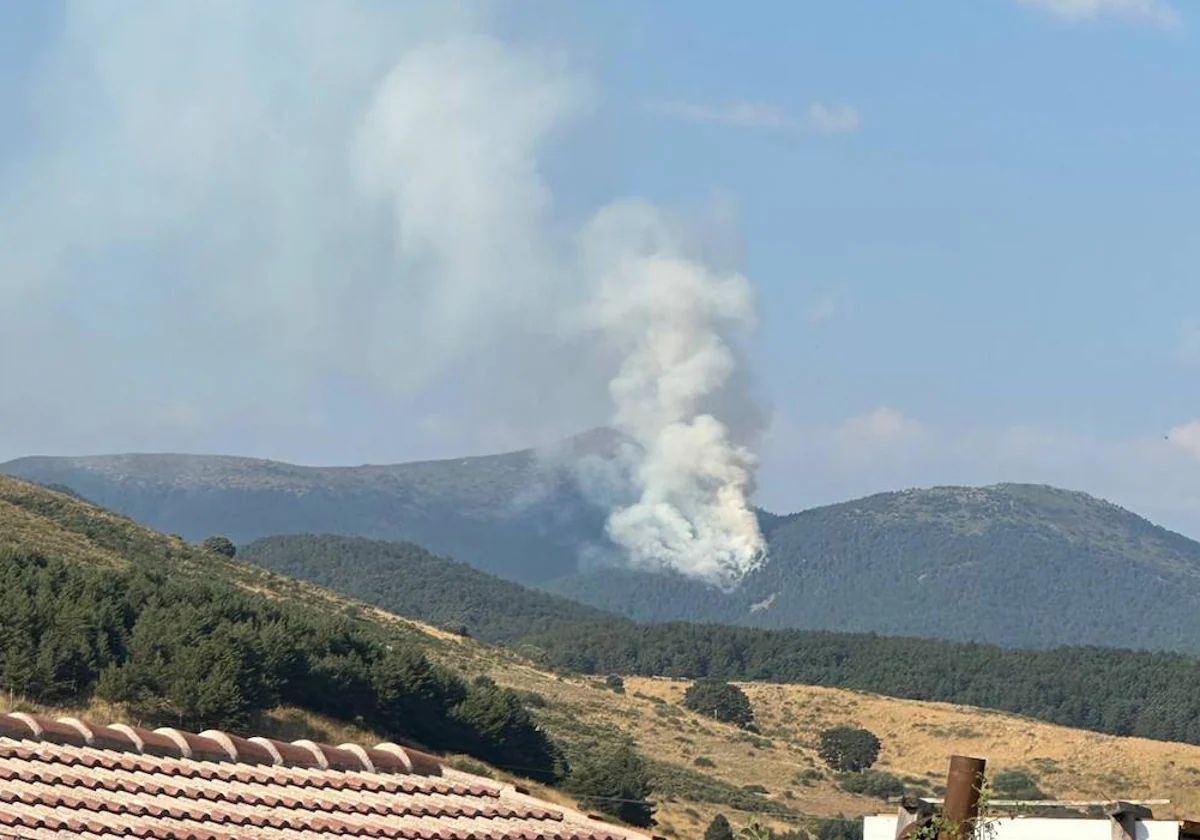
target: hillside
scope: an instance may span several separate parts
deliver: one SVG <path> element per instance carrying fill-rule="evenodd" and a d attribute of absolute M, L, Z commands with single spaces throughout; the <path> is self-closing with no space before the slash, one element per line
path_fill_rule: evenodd
<path fill-rule="evenodd" d="M 1169 797 L 1176 803 L 1166 812 L 1195 813 L 1200 803 L 1193 780 L 1200 771 L 1200 747 L 1103 736 L 977 709 L 901 700 L 830 688 L 746 683 L 762 734 L 754 734 L 695 715 L 678 705 L 686 682 L 627 676 L 622 694 L 611 690 L 601 678 L 548 670 L 533 663 L 537 650 L 510 651 L 441 631 L 201 550 L 60 493 L 0 477 L 0 555 L 4 624 L 0 660 L 4 699 L 14 695 L 19 708 L 87 709 L 98 718 L 209 716 L 237 732 L 240 726 L 220 715 L 250 713 L 255 730 L 297 737 L 374 742 L 397 733 L 422 742 L 447 719 L 424 718 L 416 732 L 411 714 L 377 715 L 368 699 L 382 684 L 356 682 L 354 661 L 373 669 L 388 661 L 405 665 L 396 675 L 419 673 L 436 678 L 420 690 L 425 714 L 439 702 L 430 690 L 515 698 L 572 758 L 627 737 L 651 760 L 652 797 L 658 801 L 656 834 L 694 838 L 715 813 L 726 813 L 737 828 L 755 814 L 780 827 L 814 827 L 818 819 L 875 812 L 886 806 L 881 801 L 842 790 L 840 780 L 823 768 L 813 749 L 820 729 L 840 722 L 868 726 L 884 740 L 880 766 L 910 788 L 937 793 L 950 752 L 965 751 L 989 757 L 993 771 L 1018 768 L 1033 773 L 1044 792 L 1062 797 Z M 74 680 L 99 671 L 98 684 L 15 682 L 14 662 L 46 667 L 71 662 Z M 451 759 L 467 768 L 508 776 L 514 759 L 473 743 L 476 759 Z M 72 648 L 60 631 L 91 614 L 110 625 L 82 649 Z M 1170 659 L 1130 672 L 1135 679 L 1155 671 L 1192 696 L 1200 696 L 1200 677 L 1165 674 Z M 255 684 L 279 693 L 247 708 L 214 685 L 246 691 Z M 174 681 L 137 661 L 143 648 L 180 665 Z M 482 584 L 480 572 L 412 550 L 414 563 L 449 567 Z M 288 680 L 304 685 L 333 673 L 346 681 L 339 690 L 318 681 L 304 695 L 289 694 Z M 334 657 L 313 642 L 313 630 L 342 645 Z M 256 665 L 256 673 L 222 671 L 229 658 Z M 128 610 L 87 612 L 113 597 L 123 599 Z M 536 593 L 512 603 L 542 607 L 559 603 Z M 25 632 L 35 633 L 32 649 L 50 653 L 24 656 L 20 640 Z M 1103 675 L 1107 653 L 1096 651 L 1086 668 Z M 269 650 L 251 629 L 277 626 Z M 794 646 L 780 661 L 822 654 Z M 479 594 L 467 585 L 459 591 L 466 602 Z M 82 659 L 52 652 L 91 651 Z M 380 643 L 404 658 L 389 661 Z M 539 787 L 540 794 L 559 799 L 563 793 Z M 25 626 L 31 605 L 40 621 Z M 37 580 L 36 597 L 21 585 Z M 138 684 L 143 693 L 118 694 Z M 72 623 L 60 623 L 55 604 Z M 605 628 L 632 625 L 610 619 Z M 588 623 L 567 623 L 585 633 Z M 264 673 L 284 680 L 261 682 Z M 254 618 L 250 625 L 225 620 Z M 456 591 L 444 579 L 441 592 Z"/>
<path fill-rule="evenodd" d="M 1200 544 L 1086 494 L 1040 486 L 941 487 L 884 494 L 783 516 L 760 513 L 771 559 L 730 595 L 677 575 L 651 574 L 581 563 L 587 547 L 603 544 L 603 513 L 586 502 L 576 479 L 580 458 L 611 453 L 614 438 L 593 432 L 546 451 L 380 467 L 308 468 L 244 459 L 152 455 L 69 459 L 33 458 L 0 465 L 0 470 L 64 486 L 155 527 L 194 539 L 221 532 L 239 542 L 270 535 L 324 533 L 409 542 L 511 580 L 530 584 L 587 605 L 642 621 L 690 620 L 772 628 L 805 628 L 977 641 L 1015 646 L 1095 645 L 1200 653 Z M 389 571 L 365 558 L 337 572 L 336 584 L 347 592 L 370 592 Z M 1123 612 L 1138 620 L 1113 620 L 1114 593 L 1119 593 Z M 336 579 L 311 567 L 303 574 L 327 585 Z"/>
<path fill-rule="evenodd" d="M 321 589 L 287 579 L 147 529 L 68 494 L 0 476 L 0 697 L 6 709 L 85 711 L 93 718 L 133 720 L 146 725 L 177 724 L 327 740 L 374 743 L 387 738 L 451 754 L 448 760 L 472 772 L 557 782 L 574 791 L 576 769 L 595 766 L 628 738 L 619 728 L 580 724 L 583 708 L 548 703 L 543 696 L 484 677 L 514 671 L 554 683 L 564 679 L 532 668 L 515 654 L 418 624 Z M 812 825 L 815 816 L 763 803 L 719 777 L 660 761 L 652 765 L 652 789 L 685 819 L 717 800 L 784 817 L 789 825 Z M 534 788 L 557 802 L 571 799 L 561 789 Z M 587 807 L 608 811 L 615 804 L 602 799 Z M 678 836 L 667 824 L 657 833 Z"/>
<path fill-rule="evenodd" d="M 465 632 L 482 640 L 502 643 L 555 669 L 592 674 L 616 673 L 693 678 L 756 679 L 850 688 L 912 699 L 943 701 L 997 709 L 1064 725 L 1120 735 L 1133 735 L 1200 744 L 1200 659 L 1185 655 L 1076 647 L 1024 650 L 981 644 L 805 630 L 776 630 L 679 622 L 639 624 L 511 583 L 407 544 L 387 544 L 349 537 L 277 537 L 251 544 L 243 556 L 279 571 L 321 583 L 333 581 L 339 589 L 387 610 Z"/>
<path fill-rule="evenodd" d="M 699 757 L 716 765 L 703 770 L 738 792 L 757 785 L 767 792 L 751 796 L 798 813 L 825 816 L 871 813 L 893 810 L 881 801 L 845 793 L 814 751 L 820 730 L 847 723 L 866 727 L 880 737 L 883 747 L 877 769 L 897 775 L 911 789 L 937 794 L 946 777 L 947 756 L 955 752 L 986 757 L 991 775 L 1011 769 L 1027 772 L 1046 795 L 1067 799 L 1166 798 L 1173 804 L 1154 808 L 1156 815 L 1192 816 L 1200 810 L 1200 747 L 1094 734 L 968 707 L 903 700 L 843 690 L 764 683 L 740 683 L 752 700 L 761 737 L 690 713 L 677 705 L 688 683 L 663 679 L 626 678 L 623 696 L 604 690 L 599 680 L 559 679 L 518 663 L 482 664 L 501 684 L 537 692 L 548 700 L 542 715 L 550 727 L 615 728 L 633 735 L 644 752 L 660 759 L 681 789 L 686 789 L 682 771 L 698 772 Z M 719 792 L 709 792 L 712 803 L 694 795 L 660 805 L 660 818 L 682 836 L 697 837 L 712 814 L 724 811 L 737 826 L 746 816 Z M 785 824 L 794 819 L 785 811 L 775 818 Z"/>
<path fill-rule="evenodd" d="M 1084 494 L 1042 486 L 1009 484 L 978 488 L 946 487 L 883 494 L 782 517 L 767 528 L 771 560 L 729 597 L 686 579 L 628 572 L 577 574 L 551 584 L 551 591 L 641 620 L 704 620 L 772 628 L 807 628 L 987 642 L 1015 646 L 1093 645 L 1200 652 L 1200 544 L 1154 525 L 1128 511 Z M 1113 621 L 1113 597 L 1120 597 L 1122 615 L 1138 616 L 1136 621 Z"/>
<path fill-rule="evenodd" d="M 453 628 L 490 642 L 514 643 L 533 634 L 552 633 L 577 624 L 609 619 L 608 614 L 572 601 L 501 579 L 449 558 L 438 557 L 413 544 L 324 535 L 299 535 L 262 538 L 240 549 L 239 558 L 278 573 L 311 582 L 378 606 L 400 615 L 416 617 L 440 627 Z"/>
<path fill-rule="evenodd" d="M 523 766 L 535 779 L 559 780 L 567 768 L 560 749 L 539 730 L 517 697 L 488 686 L 471 685 L 428 660 L 415 634 L 392 622 L 361 622 L 348 615 L 345 600 L 156 533 L 69 496 L 5 477 L 0 482 L 0 690 L 35 702 L 58 703 L 96 699 L 126 707 L 137 719 L 244 730 L 254 719 L 283 704 L 345 721 L 365 724 L 389 736 Z"/>

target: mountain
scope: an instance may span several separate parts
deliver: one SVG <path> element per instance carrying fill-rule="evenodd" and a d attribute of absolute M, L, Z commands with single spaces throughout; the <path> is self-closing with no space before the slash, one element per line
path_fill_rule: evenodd
<path fill-rule="evenodd" d="M 1128 511 L 1085 494 L 1036 485 L 1005 484 L 987 487 L 942 487 L 883 494 L 786 516 L 767 526 L 769 561 L 729 595 L 679 576 L 648 575 L 631 571 L 575 574 L 550 585 L 554 592 L 640 620 L 702 620 L 771 628 L 810 628 L 988 642 L 1016 646 L 1092 645 L 1200 652 L 1200 543 L 1157 526 Z"/>
<path fill-rule="evenodd" d="M 632 571 L 602 563 L 604 512 L 588 502 L 577 481 L 581 459 L 610 456 L 619 441 L 610 433 L 593 432 L 549 450 L 387 466 L 314 468 L 226 457 L 145 455 L 86 458 L 26 458 L 0 466 L 0 471 L 66 487 L 147 524 L 194 540 L 221 533 L 241 543 L 272 535 L 323 533 L 411 543 L 493 574 L 633 619 L 707 621 L 767 628 L 803 628 L 907 635 L 1031 647 L 1078 644 L 1200 652 L 1200 544 L 1147 522 L 1129 511 L 1081 493 L 1040 486 L 943 487 L 888 493 L 784 516 L 759 512 L 770 560 L 730 594 L 678 575 Z M 321 583 L 362 595 L 392 571 L 365 556 L 352 567 L 302 572 Z"/>
<path fill-rule="evenodd" d="M 164 454 L 140 454 L 70 458 L 31 457 L 0 464 L 0 472 L 46 485 L 63 487 L 156 529 L 194 541 L 219 533 L 240 544 L 278 534 L 327 533 L 394 541 L 410 541 L 516 581 L 539 582 L 570 572 L 583 545 L 602 539 L 604 514 L 583 500 L 570 468 L 582 458 L 610 453 L 618 441 L 614 433 L 598 429 L 571 439 L 556 447 L 495 455 L 379 466 L 309 467 L 241 457 Z"/>

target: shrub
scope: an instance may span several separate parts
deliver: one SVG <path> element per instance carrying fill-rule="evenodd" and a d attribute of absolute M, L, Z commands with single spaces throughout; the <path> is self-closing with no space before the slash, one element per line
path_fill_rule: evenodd
<path fill-rule="evenodd" d="M 822 819 L 817 822 L 815 840 L 863 840 L 862 821 L 838 817 L 827 819 Z"/>
<path fill-rule="evenodd" d="M 772 833 L 773 840 L 812 840 L 811 835 L 806 831 L 802 829 L 790 829 L 785 831 Z"/>
<path fill-rule="evenodd" d="M 771 828 L 755 818 L 751 818 L 748 824 L 739 832 L 739 836 L 745 840 L 773 840 L 774 832 Z"/>
<path fill-rule="evenodd" d="M 868 730 L 849 726 L 841 726 L 824 730 L 820 736 L 819 754 L 829 767 L 840 772 L 860 772 L 871 767 L 879 757 L 880 742 L 877 736 Z"/>
<path fill-rule="evenodd" d="M 721 721 L 744 727 L 751 725 L 753 721 L 753 710 L 748 698 L 742 690 L 726 682 L 708 679 L 695 681 L 686 691 L 683 700 L 683 705 L 692 711 L 709 716 Z"/>
<path fill-rule="evenodd" d="M 606 676 L 605 681 L 606 686 L 614 692 L 620 694 L 625 694 L 625 689 L 623 679 L 621 676 L 614 674 Z"/>
<path fill-rule="evenodd" d="M 999 771 L 993 779 L 991 785 L 992 792 L 995 797 L 1003 799 L 1034 800 L 1047 799 L 1046 795 L 1038 786 L 1035 778 L 1027 771 L 1019 769 Z"/>
<path fill-rule="evenodd" d="M 649 762 L 652 789 L 656 798 L 664 801 L 681 800 L 709 803 L 715 806 L 723 806 L 745 813 L 786 816 L 796 816 L 795 812 L 785 804 L 747 792 L 713 775 L 667 762 Z"/>
<path fill-rule="evenodd" d="M 693 764 L 698 767 L 715 768 L 716 766 L 715 762 L 710 758 L 703 756 L 699 756 L 694 759 Z"/>
<path fill-rule="evenodd" d="M 825 777 L 824 773 L 814 768 L 807 768 L 797 773 L 793 778 L 796 783 L 806 787 L 810 787 L 818 781 Z"/>
<path fill-rule="evenodd" d="M 903 781 L 890 773 L 868 770 L 860 773 L 852 773 L 846 774 L 839 778 L 839 783 L 842 789 L 849 793 L 864 795 L 882 799 L 896 798 L 904 795 L 906 789 Z"/>
<path fill-rule="evenodd" d="M 580 804 L 584 809 L 609 814 L 635 826 L 648 827 L 653 824 L 652 807 L 646 800 L 650 790 L 648 770 L 644 759 L 627 743 L 583 757 L 576 762 L 566 783 L 567 790 L 579 798 Z"/>

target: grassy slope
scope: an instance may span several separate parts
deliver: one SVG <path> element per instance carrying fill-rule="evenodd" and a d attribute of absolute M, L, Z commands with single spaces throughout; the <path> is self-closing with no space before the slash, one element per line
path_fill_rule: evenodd
<path fill-rule="evenodd" d="M 245 563 L 225 560 L 186 542 L 177 536 L 162 534 L 139 525 L 126 518 L 67 494 L 16 479 L 0 475 L 0 551 L 11 550 L 31 552 L 78 562 L 109 566 L 127 566 L 126 555 L 160 558 L 163 565 L 182 573 L 217 574 L 251 590 L 302 601 L 324 609 L 358 611 L 360 607 L 347 598 L 304 582 L 293 580 Z"/>

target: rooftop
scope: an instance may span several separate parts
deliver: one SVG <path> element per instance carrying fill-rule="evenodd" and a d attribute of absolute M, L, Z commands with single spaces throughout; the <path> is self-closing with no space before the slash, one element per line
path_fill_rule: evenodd
<path fill-rule="evenodd" d="M 514 786 L 458 771 L 425 753 L 388 743 L 369 748 L 348 744 L 335 746 L 303 740 L 290 743 L 263 738 L 244 738 L 211 729 L 198 734 L 170 728 L 150 730 L 124 725 L 99 726 L 74 718 L 57 719 L 18 713 L 0 715 L 0 838 L 54 839 L 132 837 L 160 840 L 308 840 L 335 835 L 420 840 L 647 840 L 645 834 L 599 821 L 570 809 L 540 801 Z"/>

